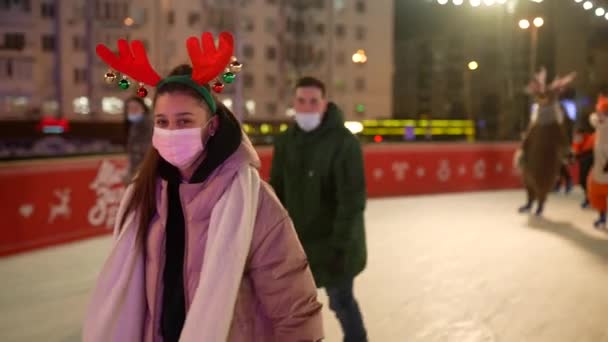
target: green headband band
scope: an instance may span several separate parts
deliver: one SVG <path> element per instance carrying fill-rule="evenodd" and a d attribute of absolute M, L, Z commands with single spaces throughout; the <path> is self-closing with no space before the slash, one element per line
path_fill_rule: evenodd
<path fill-rule="evenodd" d="M 167 84 L 173 83 L 177 83 L 185 85 L 190 87 L 202 95 L 205 101 L 209 106 L 214 115 L 218 107 L 217 106 L 212 96 L 208 90 L 204 87 L 200 85 L 193 80 L 190 75 L 179 75 L 175 76 L 170 76 L 164 79 L 157 85 L 157 89 L 159 89 L 163 86 Z"/>

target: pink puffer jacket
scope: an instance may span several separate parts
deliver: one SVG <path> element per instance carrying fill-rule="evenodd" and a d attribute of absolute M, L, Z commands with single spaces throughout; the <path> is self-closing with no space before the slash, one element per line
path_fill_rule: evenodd
<path fill-rule="evenodd" d="M 321 305 L 317 299 L 317 290 L 303 250 L 287 213 L 268 185 L 262 182 L 259 194 L 259 203 L 250 252 L 238 295 L 228 341 L 232 342 L 317 341 L 323 339 Z M 184 270 L 186 303 L 188 309 L 197 288 L 205 251 L 208 228 L 212 208 L 244 164 L 259 166 L 259 160 L 253 147 L 247 141 L 202 184 L 180 184 L 180 194 L 186 227 L 186 245 Z M 158 214 L 152 221 L 146 246 L 145 279 L 147 310 L 144 329 L 146 342 L 161 342 L 160 322 L 164 252 L 165 226 L 167 210 L 166 182 L 159 179 L 157 197 Z M 227 249 L 226 256 L 231 254 Z"/>

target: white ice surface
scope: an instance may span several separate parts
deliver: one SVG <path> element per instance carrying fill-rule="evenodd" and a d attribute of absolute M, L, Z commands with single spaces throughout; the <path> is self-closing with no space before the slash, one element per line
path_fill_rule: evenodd
<path fill-rule="evenodd" d="M 496 342 L 608 342 L 608 234 L 591 229 L 595 213 L 579 209 L 580 194 L 551 196 L 545 212 L 545 219 L 534 219 L 516 214 L 516 208 L 523 203 L 523 191 L 507 191 L 371 200 L 367 212 L 367 226 L 369 261 L 367 269 L 356 281 L 356 292 L 372 342 L 413 341 Z M 88 294 L 109 247 L 109 238 L 99 238 L 7 258 L 0 259 L 0 341 L 18 341 L 79 342 L 81 322 Z M 341 341 L 341 332 L 333 314 L 324 306 L 327 342 Z M 326 295 L 320 290 L 320 299 L 326 304 Z"/>

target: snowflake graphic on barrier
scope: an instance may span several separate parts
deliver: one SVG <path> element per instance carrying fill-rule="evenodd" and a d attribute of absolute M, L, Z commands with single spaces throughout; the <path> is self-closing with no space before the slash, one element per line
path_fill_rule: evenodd
<path fill-rule="evenodd" d="M 437 176 L 438 180 L 442 182 L 446 182 L 450 179 L 451 175 L 451 168 L 449 162 L 450 161 L 443 159 L 445 160 L 440 160 L 439 165 L 439 167 L 437 171 Z"/>
<path fill-rule="evenodd" d="M 486 170 L 486 164 L 485 160 L 481 159 L 477 161 L 474 166 L 474 177 L 478 179 L 482 179 L 485 178 Z"/>
<path fill-rule="evenodd" d="M 394 162 L 392 165 L 392 169 L 395 176 L 395 179 L 400 182 L 405 180 L 406 173 L 410 168 L 409 163 L 405 162 Z"/>

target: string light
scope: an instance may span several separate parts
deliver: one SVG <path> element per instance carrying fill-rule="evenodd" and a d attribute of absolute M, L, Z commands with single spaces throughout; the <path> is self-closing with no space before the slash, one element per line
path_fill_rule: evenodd
<path fill-rule="evenodd" d="M 597 8 L 593 1 L 589 0 L 574 0 L 575 3 L 580 4 L 581 4 L 583 9 L 587 11 L 589 11 L 595 8 L 595 16 L 600 17 L 604 17 L 604 19 L 608 20 L 608 12 L 605 8 L 597 6 Z"/>

